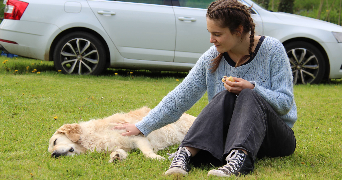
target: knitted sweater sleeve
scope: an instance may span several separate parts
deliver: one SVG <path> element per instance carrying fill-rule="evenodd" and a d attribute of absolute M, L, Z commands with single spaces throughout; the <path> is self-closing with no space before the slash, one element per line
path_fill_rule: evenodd
<path fill-rule="evenodd" d="M 195 65 L 191 70 L 184 80 L 173 90 L 167 94 L 157 106 L 151 110 L 147 116 L 143 118 L 143 120 L 135 124 L 138 129 L 146 136 L 154 130 L 158 129 L 166 125 L 174 122 L 178 120 L 183 113 L 191 108 L 205 93 L 207 89 L 206 82 L 206 72 L 207 66 L 206 61 L 212 57 L 208 56 L 210 50 L 209 50 L 202 55 Z"/>
<path fill-rule="evenodd" d="M 292 78 L 293 80 L 290 64 L 287 55 L 283 46 L 278 40 L 276 43 L 272 45 L 269 51 L 270 71 L 270 78 L 271 88 L 267 88 L 263 87 L 261 83 L 256 82 L 254 90 L 260 94 L 273 108 L 279 115 L 284 115 L 288 113 L 294 103 L 293 85 Z"/>

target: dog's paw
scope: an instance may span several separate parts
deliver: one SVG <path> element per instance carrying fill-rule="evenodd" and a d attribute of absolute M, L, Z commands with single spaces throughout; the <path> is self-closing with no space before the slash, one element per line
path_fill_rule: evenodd
<path fill-rule="evenodd" d="M 123 149 L 119 149 L 115 151 L 110 154 L 110 158 L 109 162 L 112 163 L 119 160 L 123 160 L 127 158 L 128 155 L 127 152 L 126 153 Z"/>
<path fill-rule="evenodd" d="M 165 160 L 165 158 L 159 155 L 155 154 L 149 154 L 148 157 L 154 159 L 161 160 Z"/>

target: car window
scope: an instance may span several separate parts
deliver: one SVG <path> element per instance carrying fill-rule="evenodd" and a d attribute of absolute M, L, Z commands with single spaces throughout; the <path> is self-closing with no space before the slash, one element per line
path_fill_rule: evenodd
<path fill-rule="evenodd" d="M 110 1 L 114 1 L 129 2 L 142 3 L 149 4 L 153 4 L 164 5 L 165 0 L 108 0 Z"/>
<path fill-rule="evenodd" d="M 211 2 L 215 1 L 213 0 L 173 0 L 173 4 L 176 6 L 187 7 L 198 8 L 207 9 Z M 241 2 L 248 7 L 250 7 L 250 5 L 245 2 L 240 0 L 240 2 Z M 256 12 L 252 9 L 250 9 L 251 14 L 256 14 Z"/>
<path fill-rule="evenodd" d="M 179 5 L 182 7 L 187 7 L 198 8 L 207 9 L 211 2 L 215 1 L 213 0 L 179 0 Z"/>
<path fill-rule="evenodd" d="M 239 0 L 239 1 L 248 7 L 252 6 L 248 4 L 244 1 Z M 258 14 L 253 10 L 253 6 L 250 10 L 251 14 Z"/>

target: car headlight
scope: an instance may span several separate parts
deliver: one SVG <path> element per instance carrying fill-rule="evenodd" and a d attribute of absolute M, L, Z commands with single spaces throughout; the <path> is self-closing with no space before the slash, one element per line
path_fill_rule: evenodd
<path fill-rule="evenodd" d="M 342 32 L 332 32 L 332 33 L 338 42 L 338 43 L 342 43 Z"/>

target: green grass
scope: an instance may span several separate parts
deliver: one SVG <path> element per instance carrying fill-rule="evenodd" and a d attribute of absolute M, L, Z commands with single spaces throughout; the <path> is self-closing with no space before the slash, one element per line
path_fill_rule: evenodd
<path fill-rule="evenodd" d="M 178 177 L 166 177 L 162 175 L 171 162 L 146 159 L 139 150 L 130 152 L 130 156 L 126 160 L 112 164 L 108 162 L 110 154 L 102 153 L 89 153 L 74 157 L 51 158 L 47 151 L 49 139 L 58 127 L 66 123 L 73 123 L 81 121 L 87 121 L 94 118 L 103 118 L 118 112 L 124 112 L 144 106 L 155 107 L 164 96 L 181 82 L 185 74 L 179 73 L 172 73 L 154 74 L 142 71 L 115 70 L 111 69 L 103 76 L 80 76 L 64 75 L 55 71 L 51 62 L 47 62 L 20 58 L 11 59 L 0 57 L 0 62 L 8 61 L 0 65 L 0 138 L 0 179 L 221 179 L 219 178 L 207 178 L 207 171 L 212 167 L 194 168 L 186 178 Z M 295 85 L 295 96 L 298 109 L 298 120 L 294 127 L 298 145 L 294 154 L 288 157 L 278 158 L 266 158 L 257 161 L 254 173 L 240 179 L 342 179 L 341 161 L 342 153 L 342 111 L 342 80 L 334 80 L 330 83 L 318 85 Z M 207 103 L 206 95 L 192 108 L 187 113 L 197 116 Z M 162 156 L 167 157 L 166 153 L 173 152 L 178 147 L 174 146 L 159 152 Z"/>

